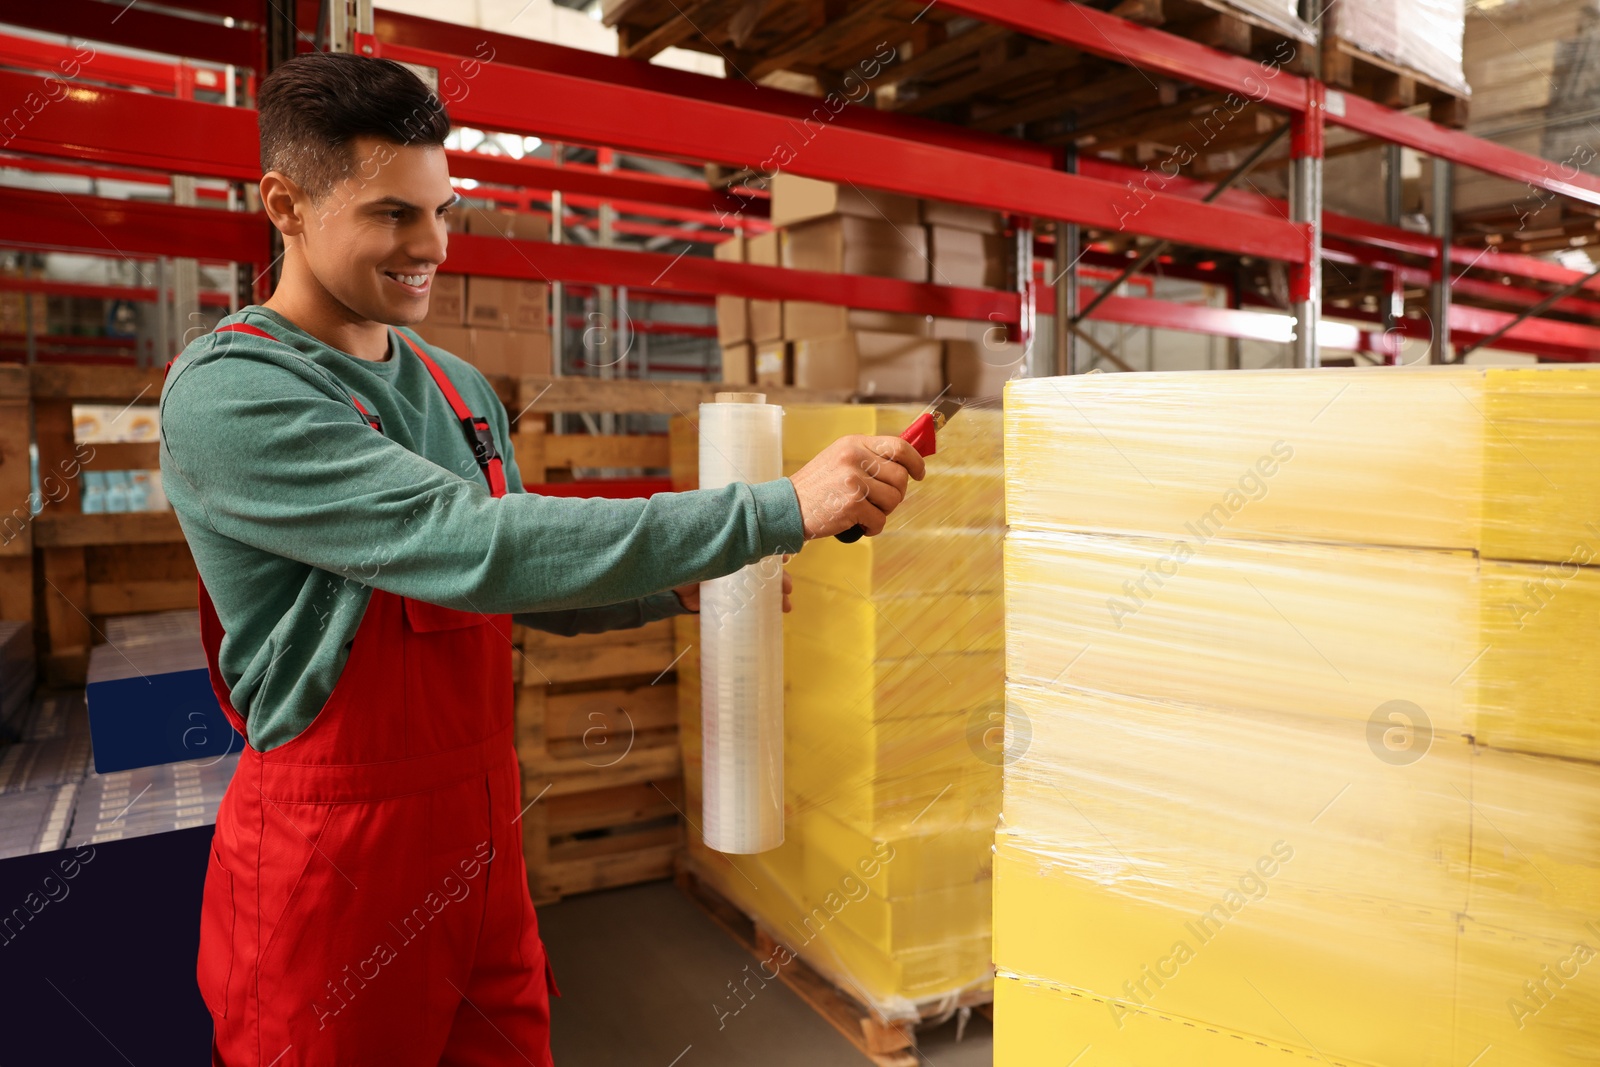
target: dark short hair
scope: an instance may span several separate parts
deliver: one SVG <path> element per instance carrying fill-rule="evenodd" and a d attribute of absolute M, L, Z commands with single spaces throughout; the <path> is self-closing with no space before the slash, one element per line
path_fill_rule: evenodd
<path fill-rule="evenodd" d="M 374 136 L 404 145 L 443 145 L 451 124 L 443 102 L 415 73 L 395 61 L 346 53 L 317 52 L 301 55 L 282 64 L 264 79 L 257 99 L 262 173 L 276 170 L 292 178 L 315 202 L 329 193 L 337 181 L 352 169 L 351 145 L 358 136 Z"/>

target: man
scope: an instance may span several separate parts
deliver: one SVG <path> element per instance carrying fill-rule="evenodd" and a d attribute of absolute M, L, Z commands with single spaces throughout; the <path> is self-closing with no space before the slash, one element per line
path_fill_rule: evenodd
<path fill-rule="evenodd" d="M 285 239 L 282 281 L 266 305 L 248 307 L 188 346 L 171 367 L 162 395 L 162 473 L 202 577 L 202 623 L 215 691 L 248 744 L 220 811 L 206 879 L 197 981 L 215 1023 L 214 1063 L 232 1065 L 548 1065 L 548 993 L 555 991 L 527 889 L 520 833 L 521 796 L 511 736 L 510 619 L 563 634 L 635 626 L 696 607 L 695 584 L 860 523 L 875 534 L 924 465 L 895 437 L 844 437 L 788 479 L 637 500 L 556 500 L 523 493 L 502 408 L 480 373 L 401 327 L 425 318 L 432 278 L 446 255 L 445 216 L 455 202 L 442 145 L 450 124 L 439 102 L 412 73 L 389 61 L 320 53 L 294 59 L 263 80 L 260 97 L 263 208 Z"/>

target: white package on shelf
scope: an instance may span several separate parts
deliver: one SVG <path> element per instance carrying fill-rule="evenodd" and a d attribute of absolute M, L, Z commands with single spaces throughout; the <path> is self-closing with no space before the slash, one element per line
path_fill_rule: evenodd
<path fill-rule="evenodd" d="M 704 741 L 703 833 L 706 846 L 719 852 L 749 854 L 774 849 L 783 843 L 783 678 L 781 596 L 781 560 L 767 558 L 730 575 L 701 583 L 702 726 Z M 719 402 L 700 405 L 700 487 L 713 490 L 734 483 L 757 483 L 782 477 L 782 408 L 764 403 Z"/>

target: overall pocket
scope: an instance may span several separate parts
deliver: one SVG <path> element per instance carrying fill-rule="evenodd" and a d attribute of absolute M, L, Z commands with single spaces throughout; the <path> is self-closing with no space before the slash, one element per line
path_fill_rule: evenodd
<path fill-rule="evenodd" d="M 196 977 L 202 999 L 208 1009 L 215 1017 L 226 1018 L 228 1007 L 228 988 L 235 954 L 233 937 L 235 920 L 234 877 L 221 863 L 214 845 L 210 852 L 203 893 Z"/>

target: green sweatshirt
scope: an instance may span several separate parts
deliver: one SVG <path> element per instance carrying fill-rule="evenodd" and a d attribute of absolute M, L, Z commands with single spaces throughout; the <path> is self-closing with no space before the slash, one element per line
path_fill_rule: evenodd
<path fill-rule="evenodd" d="M 161 398 L 162 481 L 226 633 L 218 660 L 234 706 L 247 719 L 249 743 L 263 752 L 294 738 L 310 724 L 333 690 L 373 589 L 462 610 L 514 614 L 521 624 L 566 634 L 636 626 L 682 611 L 672 587 L 724 575 L 769 555 L 800 550 L 804 536 L 798 500 L 789 480 L 624 500 L 544 497 L 524 492 L 511 450 L 507 418 L 491 386 L 474 367 L 438 348 L 425 346 L 473 413 L 489 417 L 505 466 L 509 495 L 494 500 L 445 397 L 409 346 L 391 333 L 388 359 L 371 362 L 334 350 L 263 307 L 251 306 L 223 321 L 252 324 L 280 341 L 234 332 L 209 334 L 187 345 L 166 379 Z M 374 432 L 351 402 L 352 395 L 382 420 L 382 434 Z"/>

